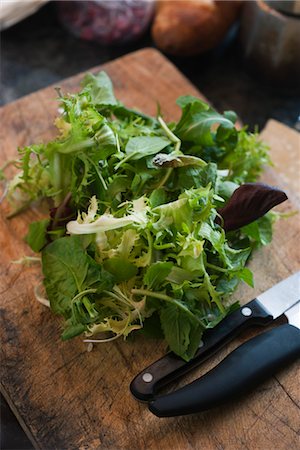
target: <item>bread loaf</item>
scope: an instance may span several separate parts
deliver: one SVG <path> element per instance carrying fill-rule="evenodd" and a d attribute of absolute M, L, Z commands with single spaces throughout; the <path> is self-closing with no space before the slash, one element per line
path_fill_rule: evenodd
<path fill-rule="evenodd" d="M 213 48 L 221 41 L 229 28 L 237 18 L 241 5 L 242 1 L 224 1 L 202 0 L 165 0 L 157 2 L 157 10 L 152 27 L 152 36 L 155 43 L 159 49 L 169 54 L 187 56 L 198 54 Z"/>

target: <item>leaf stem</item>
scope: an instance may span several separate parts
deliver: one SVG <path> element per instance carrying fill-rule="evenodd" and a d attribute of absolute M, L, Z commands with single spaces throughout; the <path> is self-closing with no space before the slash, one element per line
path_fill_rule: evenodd
<path fill-rule="evenodd" d="M 165 294 L 160 293 L 147 290 L 143 289 L 132 289 L 131 291 L 133 294 L 150 296 L 154 298 L 160 299 L 166 301 L 171 301 L 175 300 L 171 297 Z"/>
<path fill-rule="evenodd" d="M 71 200 L 72 194 L 71 192 L 68 192 L 65 197 L 61 203 L 57 208 L 54 217 L 53 222 L 51 228 L 52 230 L 56 228 L 61 218 L 65 208 Z"/>
<path fill-rule="evenodd" d="M 135 153 L 129 153 L 131 154 L 127 154 L 127 156 L 119 161 L 115 166 L 114 169 L 116 171 L 118 170 L 120 166 L 124 164 L 124 162 L 126 162 L 130 159 L 131 159 L 134 154 Z"/>
<path fill-rule="evenodd" d="M 118 133 L 116 133 L 115 136 L 116 139 L 117 153 L 121 153 L 119 138 Z"/>
<path fill-rule="evenodd" d="M 228 269 L 225 269 L 220 267 L 206 262 L 206 266 L 212 269 L 222 272 L 228 272 Z"/>
<path fill-rule="evenodd" d="M 17 260 L 13 260 L 12 263 L 14 264 L 18 264 L 41 263 L 41 257 L 29 256 L 25 256 Z"/>
<path fill-rule="evenodd" d="M 175 151 L 179 151 L 181 146 L 181 140 L 172 132 L 164 121 L 160 115 L 158 118 L 158 121 L 165 132 L 166 134 L 173 143 L 175 143 L 175 147 L 174 149 Z"/>
<path fill-rule="evenodd" d="M 109 189 L 108 188 L 104 179 L 102 176 L 101 172 L 100 172 L 98 167 L 97 166 L 91 158 L 88 158 L 88 160 L 94 167 L 100 181 L 104 189 L 105 190 Z"/>
<path fill-rule="evenodd" d="M 172 168 L 168 168 L 165 175 L 156 187 L 156 189 L 158 189 L 162 187 L 167 181 L 169 178 L 173 170 Z"/>
<path fill-rule="evenodd" d="M 173 298 L 165 294 L 159 293 L 160 292 L 155 292 L 144 289 L 133 289 L 131 290 L 132 294 L 147 296 L 155 298 L 172 303 L 174 305 L 175 305 L 195 320 L 202 325 L 204 325 L 203 324 L 200 319 L 196 316 L 184 305 L 180 302 Z"/>
<path fill-rule="evenodd" d="M 207 288 L 212 298 L 212 301 L 215 302 L 221 313 L 225 314 L 225 309 L 218 297 L 210 281 L 210 278 L 206 271 L 205 270 L 204 278 L 206 282 Z"/>
<path fill-rule="evenodd" d="M 80 298 L 85 295 L 89 293 L 93 293 L 97 292 L 97 289 L 89 288 L 91 289 L 87 289 L 79 293 L 74 297 L 73 297 L 71 301 L 73 302 L 79 298 Z"/>

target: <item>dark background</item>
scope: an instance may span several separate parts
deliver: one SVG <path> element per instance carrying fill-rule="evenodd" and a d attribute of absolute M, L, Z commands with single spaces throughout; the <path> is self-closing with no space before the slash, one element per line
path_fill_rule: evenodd
<path fill-rule="evenodd" d="M 94 43 L 80 40 L 67 32 L 59 21 L 55 1 L 45 6 L 34 15 L 1 33 L 1 81 L 0 104 L 3 105 L 20 97 L 75 74 L 140 48 L 153 45 L 149 32 L 136 43 L 122 47 L 106 48 Z M 292 127 L 300 127 L 298 123 L 300 98 L 292 92 L 288 92 L 287 86 L 272 88 L 268 82 L 250 74 L 244 64 L 241 50 L 238 43 L 238 26 L 234 26 L 221 45 L 215 50 L 193 58 L 170 58 L 175 65 L 184 73 L 213 104 L 220 112 L 229 109 L 236 111 L 243 123 L 248 124 L 251 131 L 257 126 L 261 129 L 270 118 L 274 118 Z M 1 397 L 1 449 L 13 449 L 18 450 L 33 449 L 19 426 L 4 399 Z"/>

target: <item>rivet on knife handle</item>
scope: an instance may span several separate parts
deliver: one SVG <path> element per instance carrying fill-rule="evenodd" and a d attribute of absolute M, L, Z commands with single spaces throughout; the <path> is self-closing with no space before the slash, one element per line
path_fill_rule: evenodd
<path fill-rule="evenodd" d="M 233 339 L 246 328 L 255 325 L 266 325 L 272 321 L 273 317 L 265 311 L 257 300 L 253 300 L 246 305 L 232 313 L 224 319 L 214 328 L 205 332 L 202 344 L 193 359 L 188 362 L 185 361 L 171 352 L 146 368 L 134 378 L 130 386 L 130 390 L 135 398 L 141 401 L 148 401 L 152 399 L 159 389 L 189 371 L 203 362 L 217 352 L 220 348 Z"/>

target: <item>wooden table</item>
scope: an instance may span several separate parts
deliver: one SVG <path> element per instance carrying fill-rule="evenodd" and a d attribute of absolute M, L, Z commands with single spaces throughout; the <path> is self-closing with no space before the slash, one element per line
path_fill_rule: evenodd
<path fill-rule="evenodd" d="M 1 358 L 1 390 L 35 447 L 39 449 L 81 449 L 140 450 L 144 449 L 175 450 L 192 449 L 211 450 L 215 449 L 288 450 L 299 448 L 298 432 L 300 428 L 299 407 L 299 364 L 295 363 L 280 372 L 249 395 L 224 407 L 205 413 L 176 418 L 160 419 L 151 414 L 146 406 L 135 401 L 129 391 L 129 382 L 141 369 L 165 353 L 165 343 L 139 338 L 129 342 L 117 341 L 96 347 L 90 353 L 80 337 L 64 344 L 60 339 L 61 322 L 33 298 L 33 287 L 41 277 L 40 268 L 16 265 L 11 262 L 29 253 L 28 247 L 22 240 L 29 222 L 38 217 L 38 211 L 32 209 L 12 220 L 6 220 L 7 206 L 2 204 L 0 221 L 1 275 L 0 280 L 2 335 Z M 116 96 L 128 106 L 135 107 L 154 115 L 159 100 L 166 120 L 178 119 L 180 112 L 174 101 L 181 94 L 201 95 L 161 54 L 152 49 L 146 49 L 126 56 L 103 66 L 114 83 Z M 1 115 L 2 148 L 0 158 L 4 161 L 15 156 L 17 147 L 44 141 L 52 137 L 55 132 L 53 121 L 57 111 L 56 92 L 49 87 L 21 99 L 2 108 Z M 244 287 L 236 294 L 244 303 L 295 271 L 299 269 L 299 218 L 295 216 L 277 223 L 272 244 L 254 255 L 250 265 L 255 274 L 255 290 Z M 299 158 L 295 153 L 299 147 L 299 134 L 273 121 L 264 129 L 264 138 L 272 143 L 272 155 L 277 165 L 265 171 L 264 180 L 285 189 L 291 200 L 280 208 L 285 211 L 295 210 L 300 203 L 298 173 L 294 167 Z M 186 382 L 196 378 L 213 366 L 235 347 L 252 335 L 255 331 L 246 333 L 187 378 Z M 77 91 L 82 74 L 61 82 L 62 91 Z"/>

